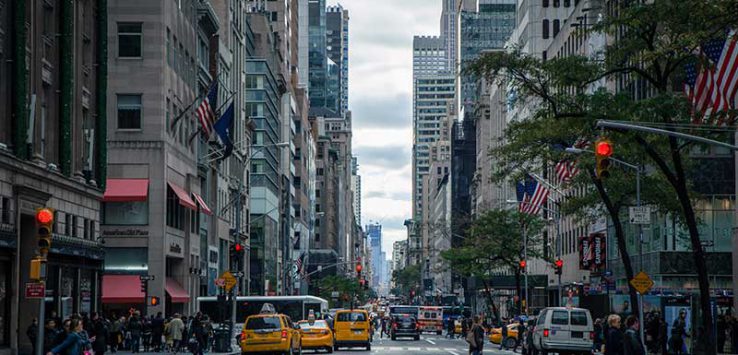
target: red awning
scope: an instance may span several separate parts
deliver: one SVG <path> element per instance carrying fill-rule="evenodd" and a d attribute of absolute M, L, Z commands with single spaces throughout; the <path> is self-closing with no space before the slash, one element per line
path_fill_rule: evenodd
<path fill-rule="evenodd" d="M 195 193 L 193 193 L 195 199 L 200 206 L 200 207 L 202 210 L 202 212 L 208 215 L 213 215 L 212 211 L 210 209 L 204 201 L 202 197 L 199 195 Z"/>
<path fill-rule="evenodd" d="M 165 288 L 167 293 L 171 298 L 171 303 L 185 303 L 189 302 L 190 298 L 188 293 L 178 282 L 171 278 L 167 277 L 166 282 Z"/>
<path fill-rule="evenodd" d="M 145 296 L 141 289 L 140 279 L 138 275 L 103 275 L 102 284 L 102 302 L 106 304 L 139 303 L 145 303 Z"/>
<path fill-rule="evenodd" d="M 148 179 L 106 179 L 106 188 L 103 199 L 104 202 L 136 202 L 146 201 L 148 196 Z"/>
<path fill-rule="evenodd" d="M 178 186 L 170 182 L 168 182 L 169 187 L 172 189 L 177 196 L 179 200 L 181 206 L 194 210 L 198 210 L 194 202 L 189 195 L 185 190 Z"/>

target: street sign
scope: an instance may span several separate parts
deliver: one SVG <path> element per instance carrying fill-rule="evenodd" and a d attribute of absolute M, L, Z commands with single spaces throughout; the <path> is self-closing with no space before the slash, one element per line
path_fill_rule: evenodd
<path fill-rule="evenodd" d="M 226 271 L 219 277 L 225 280 L 225 284 L 224 287 L 226 291 L 230 291 L 237 283 L 237 279 L 228 271 Z"/>
<path fill-rule="evenodd" d="M 242 271 L 237 271 L 239 272 L 232 273 L 236 278 L 240 278 L 244 277 L 244 272 Z"/>
<path fill-rule="evenodd" d="M 630 280 L 630 284 L 642 295 L 646 293 L 653 287 L 654 283 L 648 275 L 643 271 L 641 271 Z"/>
<path fill-rule="evenodd" d="M 340 295 L 341 294 L 337 291 L 332 291 L 331 294 L 331 298 L 338 298 Z"/>
<path fill-rule="evenodd" d="M 143 275 L 139 277 L 141 281 L 151 281 L 155 280 L 155 275 Z"/>
<path fill-rule="evenodd" d="M 629 218 L 630 224 L 637 224 L 646 225 L 651 224 L 651 214 L 649 206 L 643 206 L 641 207 L 629 207 Z"/>
<path fill-rule="evenodd" d="M 25 295 L 26 299 L 43 299 L 45 296 L 45 284 L 38 282 L 30 282 L 25 284 Z"/>
<path fill-rule="evenodd" d="M 217 278 L 215 281 L 215 286 L 218 287 L 224 287 L 226 283 L 225 279 L 223 278 Z"/>

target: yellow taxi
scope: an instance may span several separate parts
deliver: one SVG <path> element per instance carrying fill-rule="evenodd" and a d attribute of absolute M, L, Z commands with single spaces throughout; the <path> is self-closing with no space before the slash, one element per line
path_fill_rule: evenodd
<path fill-rule="evenodd" d="M 518 335 L 518 325 L 520 324 L 516 323 L 506 325 L 508 337 L 507 344 L 504 345 L 509 348 L 515 347 L 514 346 L 517 341 Z M 490 342 L 495 344 L 499 344 L 502 340 L 502 331 L 501 326 L 497 328 L 493 328 L 490 332 L 489 337 Z"/>
<path fill-rule="evenodd" d="M 240 339 L 240 344 L 242 353 L 257 353 L 266 352 L 286 354 L 301 354 L 301 334 L 298 328 L 287 315 L 275 313 L 273 305 L 269 304 L 265 304 L 262 309 L 260 314 L 248 316 L 244 324 Z"/>
<path fill-rule="evenodd" d="M 334 330 L 335 340 L 334 350 L 338 350 L 339 347 L 365 347 L 367 350 L 371 350 L 370 336 L 369 331 L 370 331 L 369 316 L 366 310 L 354 309 L 352 310 L 338 310 L 335 315 L 334 322 Z"/>
<path fill-rule="evenodd" d="M 333 353 L 334 343 L 334 336 L 328 324 L 325 320 L 318 320 L 310 319 L 307 321 L 301 321 L 297 323 L 300 329 L 301 337 L 301 343 L 302 349 L 312 349 L 316 350 L 324 349 L 329 353 Z"/>
<path fill-rule="evenodd" d="M 455 334 L 461 334 L 462 332 L 462 325 L 461 321 L 457 319 L 458 320 L 454 320 L 454 330 Z"/>

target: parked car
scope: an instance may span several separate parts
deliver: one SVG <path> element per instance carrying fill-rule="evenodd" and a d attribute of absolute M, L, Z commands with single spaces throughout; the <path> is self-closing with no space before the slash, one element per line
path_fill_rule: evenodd
<path fill-rule="evenodd" d="M 535 349 L 545 355 L 551 352 L 561 353 L 590 354 L 593 346 L 594 332 L 593 322 L 589 310 L 581 308 L 567 307 L 550 307 L 542 310 L 539 314 L 533 334 L 533 342 Z"/>
<path fill-rule="evenodd" d="M 397 337 L 411 337 L 415 340 L 420 340 L 420 330 L 418 326 L 416 318 L 406 314 L 402 314 L 394 316 L 392 320 L 392 324 L 390 332 L 390 336 L 392 340 L 396 340 Z"/>

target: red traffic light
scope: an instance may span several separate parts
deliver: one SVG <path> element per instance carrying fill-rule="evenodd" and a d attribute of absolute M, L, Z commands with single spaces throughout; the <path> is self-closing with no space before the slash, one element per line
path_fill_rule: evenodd
<path fill-rule="evenodd" d="M 50 209 L 46 208 L 40 208 L 36 213 L 36 221 L 40 224 L 48 224 L 52 222 L 54 218 L 53 212 Z"/>
<path fill-rule="evenodd" d="M 151 306 L 155 306 L 159 305 L 160 299 L 159 301 L 159 297 L 153 296 L 151 298 L 150 296 L 149 305 Z"/>
<path fill-rule="evenodd" d="M 521 260 L 519 263 L 520 268 L 523 269 L 525 268 L 527 264 L 526 261 L 527 260 Z"/>
<path fill-rule="evenodd" d="M 555 266 L 558 268 L 562 268 L 563 266 L 563 260 L 559 259 L 555 260 Z"/>
<path fill-rule="evenodd" d="M 613 151 L 612 143 L 609 140 L 603 139 L 596 141 L 595 148 L 595 153 L 600 156 L 608 157 L 612 155 Z"/>
<path fill-rule="evenodd" d="M 241 244 L 237 243 L 234 246 L 234 250 L 237 252 L 241 252 L 243 250 L 243 246 Z"/>
<path fill-rule="evenodd" d="M 363 268 L 361 264 L 356 264 L 356 272 L 359 273 L 361 272 Z"/>

